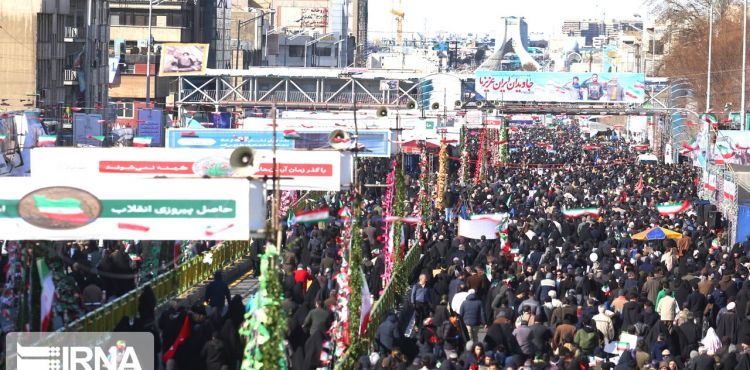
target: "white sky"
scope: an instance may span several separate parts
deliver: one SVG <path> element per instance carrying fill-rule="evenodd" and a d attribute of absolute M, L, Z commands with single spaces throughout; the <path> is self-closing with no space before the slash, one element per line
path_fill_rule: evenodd
<path fill-rule="evenodd" d="M 426 30 L 428 34 L 443 31 L 463 34 L 470 33 L 482 35 L 486 33 L 494 34 L 495 24 L 501 16 L 524 16 L 529 26 L 529 33 L 544 33 L 549 35 L 561 32 L 562 21 L 566 19 L 601 19 L 604 12 L 606 19 L 633 19 L 633 14 L 637 13 L 646 16 L 641 0 L 401 0 L 405 14 L 404 28 L 405 38 L 411 38 L 410 32 L 422 32 Z M 400 0 L 369 0 L 369 28 L 371 37 L 377 37 L 386 32 L 395 32 L 395 21 L 389 10 Z"/>

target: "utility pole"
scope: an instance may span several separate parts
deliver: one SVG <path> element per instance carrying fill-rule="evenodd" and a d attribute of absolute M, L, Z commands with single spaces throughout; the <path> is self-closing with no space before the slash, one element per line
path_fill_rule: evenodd
<path fill-rule="evenodd" d="M 84 101 L 85 107 L 93 107 L 91 87 L 93 85 L 93 81 L 91 69 L 92 59 L 92 39 L 95 36 L 91 30 L 93 6 L 92 0 L 88 0 L 87 3 L 86 37 L 84 62 L 85 64 L 84 68 L 85 84 Z"/>
<path fill-rule="evenodd" d="M 149 0 L 148 9 L 148 29 L 147 52 L 147 60 L 146 83 L 146 108 L 149 109 L 151 108 L 150 100 L 151 100 L 150 92 L 151 88 L 151 53 L 152 25 L 152 13 L 154 2 L 154 0 Z"/>

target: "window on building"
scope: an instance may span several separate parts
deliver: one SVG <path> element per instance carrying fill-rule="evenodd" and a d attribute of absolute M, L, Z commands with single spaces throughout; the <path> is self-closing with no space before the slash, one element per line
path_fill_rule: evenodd
<path fill-rule="evenodd" d="M 118 118 L 134 118 L 134 103 L 131 101 L 121 101 L 116 103 L 115 103 L 117 108 L 116 112 Z"/>
<path fill-rule="evenodd" d="M 122 14 L 113 12 L 113 13 L 110 14 L 110 25 L 120 25 L 121 23 L 121 19 L 120 17 L 121 15 Z"/>
<path fill-rule="evenodd" d="M 133 25 L 142 26 L 147 26 L 147 17 L 146 15 L 136 14 L 133 19 L 134 19 L 134 21 Z"/>
<path fill-rule="evenodd" d="M 292 45 L 290 46 L 289 47 L 289 57 L 303 57 L 304 55 L 304 46 L 298 45 Z"/>
<path fill-rule="evenodd" d="M 315 51 L 315 55 L 317 56 L 326 57 L 330 57 L 332 52 L 332 48 L 330 47 L 317 47 Z"/>

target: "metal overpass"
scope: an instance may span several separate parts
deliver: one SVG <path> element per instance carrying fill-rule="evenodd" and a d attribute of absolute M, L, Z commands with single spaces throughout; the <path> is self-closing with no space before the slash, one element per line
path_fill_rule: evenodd
<path fill-rule="evenodd" d="M 473 102 L 469 96 L 460 106 L 453 102 L 445 102 L 437 107 L 427 107 L 422 111 L 420 104 L 420 87 L 426 76 L 415 71 L 389 70 L 260 67 L 247 70 L 208 70 L 204 76 L 178 76 L 178 91 L 174 103 L 180 115 L 188 111 L 218 112 L 223 111 L 241 111 L 248 108 L 267 108 L 274 104 L 283 109 L 316 110 L 350 110 L 356 105 L 356 109 L 376 109 L 382 107 L 397 110 L 414 110 L 430 116 L 445 115 L 458 111 L 476 109 L 488 110 L 503 114 L 632 115 L 667 115 L 667 105 L 661 103 L 663 88 L 647 89 L 646 105 L 603 103 L 597 104 L 514 102 Z M 474 74 L 451 74 L 471 87 L 474 79 Z M 399 81 L 388 88 L 383 88 L 387 81 Z"/>

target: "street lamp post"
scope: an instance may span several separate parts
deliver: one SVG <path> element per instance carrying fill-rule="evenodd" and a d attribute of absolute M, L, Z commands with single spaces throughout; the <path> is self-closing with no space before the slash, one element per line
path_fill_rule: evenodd
<path fill-rule="evenodd" d="M 146 104 L 147 108 L 151 107 L 150 99 L 151 100 L 150 92 L 151 88 L 151 73 L 150 69 L 151 65 L 151 58 L 152 36 L 152 13 L 154 5 L 158 5 L 168 0 L 149 0 L 148 17 L 148 29 L 147 52 L 147 65 L 146 78 L 147 76 L 146 85 Z"/>
<path fill-rule="evenodd" d="M 711 76 L 712 54 L 713 22 L 714 24 L 714 0 L 710 0 L 709 9 L 709 24 L 708 47 L 708 54 L 707 77 L 707 85 L 706 102 L 705 111 L 708 112 L 711 106 Z"/>

